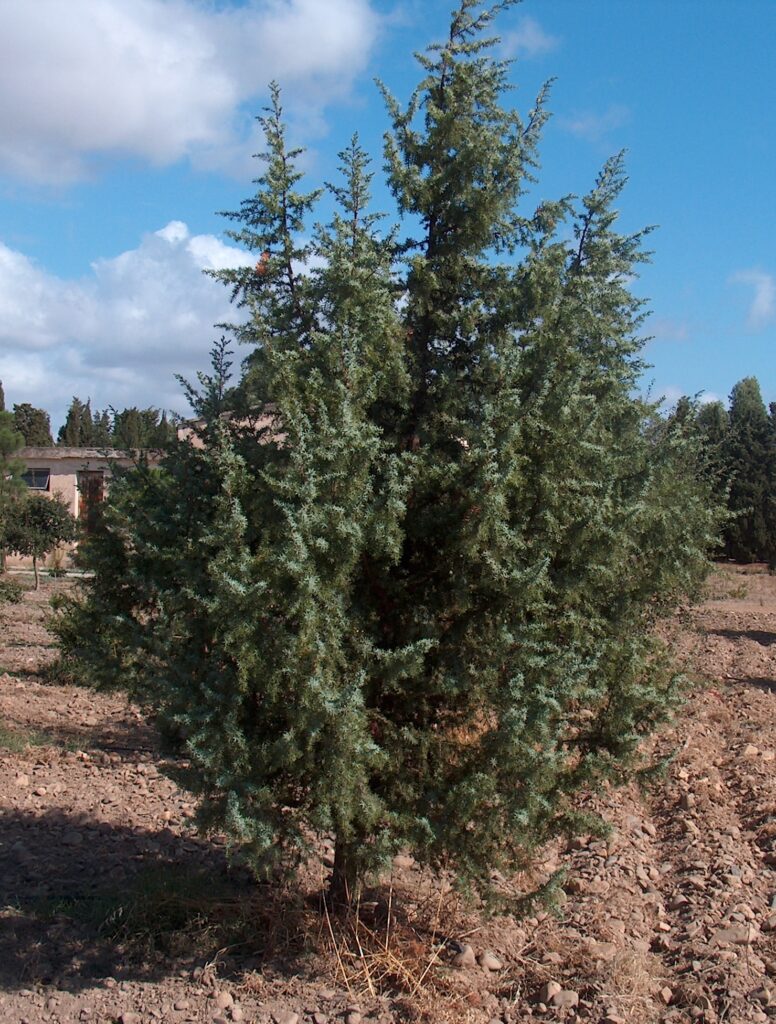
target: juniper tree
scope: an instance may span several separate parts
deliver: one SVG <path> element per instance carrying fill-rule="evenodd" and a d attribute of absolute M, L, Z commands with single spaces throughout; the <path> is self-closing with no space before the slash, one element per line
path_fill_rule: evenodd
<path fill-rule="evenodd" d="M 227 342 L 215 347 L 213 374 L 187 390 L 200 418 L 197 444 L 176 442 L 159 469 L 141 466 L 113 485 L 99 532 L 84 544 L 83 559 L 94 574 L 59 624 L 62 641 L 97 684 L 126 686 L 186 752 L 185 784 L 200 797 L 200 824 L 225 829 L 258 867 L 307 848 L 316 832 L 336 832 L 334 895 L 347 898 L 365 875 L 406 845 L 422 863 L 445 864 L 460 883 L 486 891 L 491 870 L 526 865 L 538 843 L 592 825 L 574 806 L 580 790 L 623 780 L 637 763 L 640 740 L 668 715 L 675 700 L 675 675 L 650 627 L 699 583 L 717 520 L 707 482 L 695 476 L 694 434 L 656 419 L 655 409 L 633 395 L 642 367 L 638 337 L 644 310 L 628 289 L 642 256 L 642 234 L 618 234 L 616 204 L 625 180 L 621 156 L 608 161 L 588 195 L 526 208 L 545 113 L 546 89 L 525 120 L 501 106 L 508 70 L 485 37 L 494 14 L 511 3 L 483 11 L 474 0 L 460 0 L 446 41 L 420 57 L 424 77 L 405 108 L 388 95 L 387 169 L 406 235 L 396 237 L 368 212 L 370 169 L 356 139 L 341 156 L 342 181 L 329 188 L 338 210 L 329 226 L 308 226 L 317 193 L 302 191 L 297 151 L 288 148 L 278 90 L 261 122 L 268 148 L 255 195 L 234 212 L 232 237 L 256 256 L 255 266 L 219 273 L 246 316 L 233 333 L 250 347 L 239 387 L 227 404 Z"/>

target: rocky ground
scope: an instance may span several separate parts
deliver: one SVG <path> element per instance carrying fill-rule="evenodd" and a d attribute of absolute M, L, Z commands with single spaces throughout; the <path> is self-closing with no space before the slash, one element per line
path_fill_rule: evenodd
<path fill-rule="evenodd" d="M 756 1022 L 776 1018 L 776 734 L 776 578 L 756 569 L 725 567 L 711 579 L 709 601 L 680 617 L 671 630 L 674 643 L 698 680 L 676 725 L 657 740 L 659 751 L 675 754 L 666 778 L 647 794 L 630 789 L 591 800 L 614 827 L 609 840 L 576 841 L 571 849 L 548 849 L 542 871 L 571 867 L 560 915 L 482 920 L 406 857 L 397 858 L 392 874 L 348 922 L 328 920 L 319 899 L 332 851 L 305 866 L 293 888 L 257 887 L 239 866 L 228 864 L 223 840 L 197 838 L 190 826 L 192 803 L 164 776 L 153 733 L 124 701 L 60 683 L 49 669 L 57 655 L 45 626 L 51 592 L 67 584 L 47 579 L 40 593 L 27 593 L 23 604 L 0 606 L 0 1021 L 11 1024 L 247 1022 L 285 1024 L 425 1020 L 517 1023 L 530 1021 L 655 1022 Z"/>

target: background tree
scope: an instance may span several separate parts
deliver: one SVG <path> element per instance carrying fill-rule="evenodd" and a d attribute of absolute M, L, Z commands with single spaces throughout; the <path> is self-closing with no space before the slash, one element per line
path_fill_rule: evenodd
<path fill-rule="evenodd" d="M 25 445 L 33 447 L 47 447 L 53 445 L 49 415 L 45 410 L 34 407 L 30 403 L 13 404 L 14 428 L 24 436 Z"/>
<path fill-rule="evenodd" d="M 107 449 L 113 447 L 113 429 L 111 416 L 109 410 L 99 411 L 95 410 L 92 417 L 92 442 L 94 446 L 99 449 Z"/>
<path fill-rule="evenodd" d="M 77 525 L 64 500 L 59 496 L 30 495 L 24 500 L 16 503 L 6 523 L 5 538 L 7 549 L 20 555 L 32 557 L 36 591 L 39 587 L 38 560 L 55 549 L 59 544 L 76 539 Z"/>
<path fill-rule="evenodd" d="M 0 381 L 0 412 L 5 412 L 5 399 L 2 381 Z"/>
<path fill-rule="evenodd" d="M 26 488 L 21 476 L 25 466 L 15 454 L 24 446 L 24 438 L 14 427 L 14 419 L 11 413 L 0 410 L 0 571 L 4 572 L 6 565 L 6 532 L 9 519 L 14 506 L 26 496 Z"/>
<path fill-rule="evenodd" d="M 768 558 L 773 547 L 776 522 L 772 506 L 772 498 L 776 490 L 776 480 L 773 474 L 772 429 L 756 377 L 741 379 L 734 387 L 730 395 L 729 426 L 726 442 L 726 459 L 730 478 L 729 508 L 736 515 L 729 524 L 726 533 L 726 550 L 729 557 L 739 561 L 749 562 Z"/>
<path fill-rule="evenodd" d="M 69 447 L 91 447 L 94 443 L 94 423 L 89 399 L 85 404 L 78 397 L 73 397 L 72 401 L 67 413 L 65 422 L 59 430 L 57 444 Z"/>
<path fill-rule="evenodd" d="M 113 484 L 101 528 L 81 549 L 92 576 L 58 625 L 63 644 L 98 685 L 126 687 L 183 746 L 188 766 L 182 781 L 200 797 L 199 823 L 226 829 L 258 868 L 304 850 L 314 832 L 336 831 L 333 897 L 351 897 L 361 878 L 406 845 L 424 863 L 447 866 L 461 884 L 487 891 L 491 870 L 526 866 L 537 843 L 594 826 L 574 808 L 579 790 L 624 780 L 637 763 L 640 740 L 671 712 L 677 682 L 651 626 L 698 586 L 718 521 L 708 481 L 697 473 L 697 431 L 658 419 L 655 408 L 635 398 L 643 308 L 627 289 L 642 257 L 642 234 L 618 234 L 615 207 L 625 180 L 620 157 L 608 162 L 588 195 L 522 210 L 536 160 L 545 93 L 525 120 L 500 105 L 507 72 L 484 35 L 495 12 L 463 0 L 452 16 L 448 39 L 420 59 L 424 76 L 406 108 L 387 96 L 392 126 L 386 141 L 388 180 L 409 235 L 396 242 L 367 211 L 370 171 L 356 139 L 342 157 L 333 223 L 311 232 L 307 222 L 317 194 L 302 190 L 296 151 L 288 147 L 277 88 L 261 123 L 268 146 L 256 193 L 234 213 L 232 237 L 256 255 L 256 266 L 218 273 L 248 315 L 234 333 L 251 346 L 238 394 L 253 423 L 223 416 L 229 366 L 225 344 L 215 348 L 213 374 L 187 391 L 201 420 L 199 447 L 175 441 L 159 470 L 142 465 Z"/>
<path fill-rule="evenodd" d="M 164 448 L 170 439 L 174 430 L 168 422 L 165 414 L 154 408 L 140 409 L 132 406 L 114 414 L 112 433 L 112 442 L 114 447 L 130 451 L 148 448 Z"/>

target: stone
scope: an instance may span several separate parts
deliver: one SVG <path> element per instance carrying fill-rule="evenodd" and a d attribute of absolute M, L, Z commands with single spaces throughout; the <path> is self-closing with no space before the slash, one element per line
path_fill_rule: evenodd
<path fill-rule="evenodd" d="M 548 981 L 540 988 L 538 997 L 539 1001 L 546 1004 L 550 1002 L 555 995 L 559 994 L 562 990 L 562 986 L 557 981 Z"/>
<path fill-rule="evenodd" d="M 239 1022 L 244 1021 L 244 1013 L 242 1009 L 239 1004 L 234 1003 L 230 1010 L 232 1021 Z"/>
<path fill-rule="evenodd" d="M 667 986 L 665 986 L 660 989 L 658 994 L 661 1000 L 666 1006 L 670 1005 L 673 999 L 673 992 L 671 988 Z"/>
<path fill-rule="evenodd" d="M 125 1011 L 118 1017 L 119 1024 L 141 1024 L 141 1019 L 140 1014 L 130 1011 Z"/>
<path fill-rule="evenodd" d="M 473 948 L 467 944 L 462 947 L 461 952 L 454 957 L 452 962 L 454 967 L 461 969 L 471 968 L 476 966 L 477 960 Z"/>
<path fill-rule="evenodd" d="M 481 967 L 489 971 L 500 971 L 503 967 L 502 962 L 491 951 L 487 950 L 481 953 L 477 959 Z"/>
<path fill-rule="evenodd" d="M 731 927 L 718 930 L 715 934 L 712 941 L 715 945 L 750 945 L 756 941 L 758 934 L 758 929 L 751 925 L 742 924 Z"/>
<path fill-rule="evenodd" d="M 20 788 L 24 788 L 29 786 L 30 780 L 28 775 L 24 773 L 19 773 L 15 778 L 15 785 Z"/>
<path fill-rule="evenodd" d="M 232 995 L 227 991 L 222 990 L 215 993 L 214 998 L 217 1006 L 221 1009 L 226 1009 L 232 1006 L 234 1002 Z"/>
<path fill-rule="evenodd" d="M 211 1024 L 229 1024 L 228 1018 L 222 1013 L 219 1013 L 211 1018 Z"/>
<path fill-rule="evenodd" d="M 579 1002 L 579 994 L 573 990 L 561 990 L 551 997 L 550 1004 L 554 1007 L 560 1009 L 569 1009 L 578 1006 Z"/>
<path fill-rule="evenodd" d="M 363 1018 L 361 1012 L 355 1009 L 351 1009 L 346 1012 L 344 1020 L 345 1020 L 345 1024 L 361 1024 Z"/>
<path fill-rule="evenodd" d="M 328 1024 L 328 1017 L 323 1012 L 315 1011 L 311 1014 L 312 1018 L 313 1024 Z"/>
<path fill-rule="evenodd" d="M 745 745 L 742 752 L 743 756 L 749 758 L 753 758 L 759 756 L 759 748 L 750 743 Z"/>
<path fill-rule="evenodd" d="M 606 962 L 612 961 L 616 956 L 618 952 L 618 947 L 616 943 L 611 942 L 593 941 L 588 948 L 590 956 L 594 959 Z"/>
<path fill-rule="evenodd" d="M 63 845 L 73 847 L 83 845 L 84 838 L 81 832 L 74 830 L 69 830 L 63 835 L 62 842 Z"/>
<path fill-rule="evenodd" d="M 190 1005 L 188 1000 L 182 999 L 184 1000 L 178 1000 L 174 1002 L 173 1007 L 176 1011 L 182 1011 L 188 1009 Z"/>
<path fill-rule="evenodd" d="M 281 1011 L 273 1015 L 275 1024 L 299 1024 L 299 1015 L 292 1011 Z"/>

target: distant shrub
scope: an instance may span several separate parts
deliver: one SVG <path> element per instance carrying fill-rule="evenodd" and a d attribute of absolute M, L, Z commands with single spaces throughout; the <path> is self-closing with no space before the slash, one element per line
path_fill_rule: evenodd
<path fill-rule="evenodd" d="M 25 591 L 24 586 L 17 580 L 6 577 L 0 577 L 0 604 L 7 603 L 17 604 L 21 602 Z"/>

